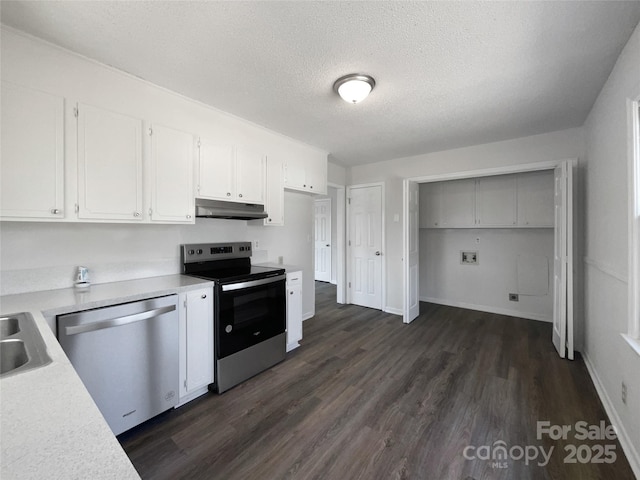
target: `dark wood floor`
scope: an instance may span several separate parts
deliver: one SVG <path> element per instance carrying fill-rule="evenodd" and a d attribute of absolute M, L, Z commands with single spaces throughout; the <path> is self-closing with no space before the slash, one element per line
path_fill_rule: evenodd
<path fill-rule="evenodd" d="M 219 479 L 230 480 L 321 479 L 326 480 L 381 479 L 533 479 L 634 479 L 618 441 L 577 441 L 571 431 L 566 441 L 536 438 L 536 422 L 547 420 L 553 424 L 574 426 L 578 420 L 597 425 L 600 420 L 608 421 L 582 360 L 560 360 L 552 347 L 550 324 L 423 303 L 420 317 L 409 325 L 403 325 L 400 317 L 361 307 L 336 305 L 334 286 L 317 282 L 316 317 L 304 322 L 304 339 L 300 348 L 288 355 L 286 361 L 221 395 L 209 394 L 178 409 L 166 413 L 118 437 L 143 479 Z M 488 447 L 466 453 L 482 456 L 490 448 L 505 446 L 518 458 L 521 448 L 553 450 L 547 466 L 539 466 L 542 456 L 527 463 L 524 458 L 498 461 L 464 458 L 465 447 Z M 570 449 L 582 445 L 582 460 L 606 445 L 614 445 L 617 460 L 612 463 L 563 463 Z"/>

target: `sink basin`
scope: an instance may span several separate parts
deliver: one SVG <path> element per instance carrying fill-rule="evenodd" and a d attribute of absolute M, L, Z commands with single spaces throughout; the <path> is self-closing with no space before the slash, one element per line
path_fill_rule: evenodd
<path fill-rule="evenodd" d="M 33 318 L 29 313 L 24 312 L 0 316 L 0 378 L 20 373 L 49 364 L 51 360 L 46 351 L 46 347 Z"/>
<path fill-rule="evenodd" d="M 7 340 L 0 343 L 0 374 L 4 374 L 12 371 L 26 364 L 29 360 L 24 342 L 16 339 L 14 340 Z"/>
<path fill-rule="evenodd" d="M 0 320 L 0 340 L 4 340 L 4 339 L 13 335 L 20 331 L 18 318 L 14 317 L 2 317 Z"/>

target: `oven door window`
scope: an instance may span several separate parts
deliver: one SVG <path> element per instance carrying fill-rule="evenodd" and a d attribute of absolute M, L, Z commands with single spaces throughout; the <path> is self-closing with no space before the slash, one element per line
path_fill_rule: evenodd
<path fill-rule="evenodd" d="M 222 358 L 273 337 L 285 331 L 286 327 L 286 307 L 285 280 L 280 280 L 275 282 L 243 289 L 220 292 L 218 332 L 217 331 L 218 357 Z"/>

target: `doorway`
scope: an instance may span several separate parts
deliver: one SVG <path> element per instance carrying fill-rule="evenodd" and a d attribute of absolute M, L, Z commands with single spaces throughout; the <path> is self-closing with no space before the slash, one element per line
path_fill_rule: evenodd
<path fill-rule="evenodd" d="M 314 248 L 315 256 L 315 281 L 331 282 L 333 269 L 332 266 L 332 229 L 332 206 L 331 197 L 326 198 L 315 199 L 314 203 L 315 215 L 315 244 Z"/>
<path fill-rule="evenodd" d="M 406 260 L 404 264 L 404 301 L 403 322 L 409 323 L 418 316 L 420 297 L 420 251 L 419 230 L 424 212 L 419 212 L 419 183 L 448 182 L 451 186 L 466 187 L 453 189 L 443 210 L 452 210 L 452 202 L 461 191 L 468 191 L 469 179 L 477 179 L 476 189 L 480 189 L 480 184 L 491 184 L 493 178 L 503 177 L 507 179 L 508 174 L 523 174 L 529 172 L 531 178 L 536 178 L 535 172 L 552 171 L 555 177 L 555 193 L 551 193 L 555 202 L 555 215 L 547 221 L 551 234 L 547 243 L 553 242 L 553 273 L 551 291 L 553 302 L 553 343 L 561 357 L 573 358 L 573 317 L 574 295 L 573 254 L 575 247 L 575 237 L 573 233 L 573 199 L 575 192 L 572 175 L 576 160 L 568 160 L 467 172 L 406 179 L 404 183 L 404 203 L 403 256 Z M 465 216 L 447 216 L 451 223 L 464 222 L 469 215 L 475 217 L 476 226 L 480 226 L 480 218 L 484 226 L 500 226 L 490 214 L 500 210 L 475 211 L 476 205 L 464 211 Z M 526 255 L 518 255 L 517 271 L 531 272 L 532 252 L 525 248 Z M 476 206 L 480 208 L 489 204 L 496 189 L 491 187 L 485 192 L 484 202 Z M 477 250 L 475 243 L 481 243 L 482 233 L 479 233 L 470 246 L 465 245 L 464 249 Z M 522 221 L 514 213 L 511 220 L 514 226 Z M 478 264 L 476 256 L 472 256 L 473 262 L 465 262 L 464 257 L 458 263 Z M 452 225 L 432 223 L 443 231 Z M 500 208 L 508 207 L 509 201 L 497 203 Z M 493 268 L 496 262 L 494 255 L 491 259 Z M 530 281 L 530 275 L 526 275 L 523 281 Z M 456 305 L 465 308 L 475 309 L 471 306 Z M 480 253 L 480 266 L 483 262 L 483 257 Z M 543 273 L 541 278 L 546 279 L 547 275 Z M 537 189 L 529 190 L 537 194 Z M 546 268 L 547 258 L 543 259 Z M 480 268 L 467 266 L 462 268 Z M 531 210 L 530 215 L 537 213 Z"/>
<path fill-rule="evenodd" d="M 347 208 L 348 212 L 347 243 L 348 256 L 347 269 L 347 295 L 349 303 L 376 309 L 382 310 L 384 295 L 384 264 L 383 260 L 384 246 L 383 226 L 384 222 L 384 183 L 350 186 L 347 190 L 348 203 Z"/>

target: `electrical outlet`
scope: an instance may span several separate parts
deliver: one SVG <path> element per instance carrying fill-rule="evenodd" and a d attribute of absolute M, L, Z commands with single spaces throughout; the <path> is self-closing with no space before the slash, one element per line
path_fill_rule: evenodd
<path fill-rule="evenodd" d="M 626 406 L 627 400 L 627 387 L 625 383 L 626 382 L 622 382 L 621 387 L 621 397 L 623 404 L 625 404 Z"/>
<path fill-rule="evenodd" d="M 254 243 L 254 245 L 253 249 L 255 250 L 259 249 L 259 242 L 260 241 L 256 240 L 252 243 Z"/>
<path fill-rule="evenodd" d="M 511 301 L 518 302 L 519 300 L 519 295 L 515 293 L 509 293 L 508 297 L 510 302 Z"/>

